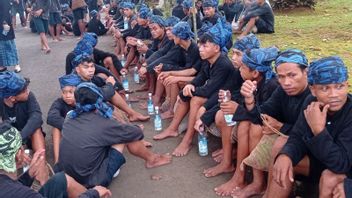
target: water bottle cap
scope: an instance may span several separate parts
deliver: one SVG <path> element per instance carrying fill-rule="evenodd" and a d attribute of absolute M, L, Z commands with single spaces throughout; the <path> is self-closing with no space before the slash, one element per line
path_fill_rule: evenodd
<path fill-rule="evenodd" d="M 129 96 L 129 94 L 125 94 L 126 98 L 130 97 Z"/>
<path fill-rule="evenodd" d="M 157 106 L 155 106 L 155 110 L 159 110 L 159 107 Z"/>
<path fill-rule="evenodd" d="M 30 149 L 26 149 L 24 150 L 25 154 L 30 154 Z"/>
<path fill-rule="evenodd" d="M 148 96 L 151 97 L 152 95 L 152 93 L 148 93 Z"/>

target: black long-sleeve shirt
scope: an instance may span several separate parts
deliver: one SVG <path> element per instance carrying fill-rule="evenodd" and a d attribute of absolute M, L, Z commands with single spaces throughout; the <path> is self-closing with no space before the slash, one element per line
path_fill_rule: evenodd
<path fill-rule="evenodd" d="M 183 9 L 182 5 L 178 4 L 180 5 L 176 5 L 172 10 L 172 15 L 179 18 L 180 19 L 182 19 L 186 16 L 183 10 Z"/>
<path fill-rule="evenodd" d="M 43 122 L 42 117 L 42 113 L 39 104 L 36 99 L 35 95 L 30 91 L 27 101 L 15 103 L 13 107 L 8 107 L 3 101 L 0 101 L 0 116 L 5 120 L 9 120 L 12 126 L 16 128 L 21 134 L 23 140 L 28 139 L 37 129 L 41 128 Z"/>
<path fill-rule="evenodd" d="M 33 2 L 32 7 L 32 11 L 36 11 L 41 9 L 43 10 L 41 15 L 39 16 L 44 19 L 48 19 L 49 17 L 49 9 L 51 4 L 51 0 L 37 0 Z"/>
<path fill-rule="evenodd" d="M 280 85 L 274 92 L 269 99 L 262 104 L 263 105 L 258 105 L 249 112 L 251 120 L 254 124 L 262 124 L 262 121 L 260 117 L 260 113 L 266 114 L 274 118 L 283 124 L 280 130 L 283 134 L 289 135 L 290 131 L 297 120 L 302 108 L 302 105 L 305 99 L 310 93 L 308 86 L 301 94 L 295 96 L 291 96 L 287 95 Z"/>
<path fill-rule="evenodd" d="M 90 20 L 87 25 L 87 32 L 92 32 L 98 35 L 98 36 L 102 36 L 102 35 L 106 34 L 106 33 L 108 30 L 100 20 L 96 18 L 94 18 Z"/>
<path fill-rule="evenodd" d="M 193 20 L 193 15 L 189 15 L 180 20 L 186 22 L 190 25 L 191 29 L 191 31 L 194 31 Z M 201 28 L 202 27 L 202 23 L 199 13 L 197 13 L 196 16 L 197 30 Z"/>
<path fill-rule="evenodd" d="M 152 37 L 150 30 L 148 26 L 144 27 L 137 24 L 136 24 L 134 28 L 132 29 L 128 29 L 122 32 L 122 37 L 125 38 L 129 37 L 134 37 L 138 39 L 146 40 L 147 39 L 151 39 Z"/>
<path fill-rule="evenodd" d="M 243 20 L 246 22 L 250 20 L 252 18 L 257 16 L 266 23 L 268 30 L 271 30 L 269 31 L 274 32 L 274 15 L 272 9 L 268 4 L 269 3 L 265 3 L 261 6 L 260 6 L 257 4 L 253 4 L 248 10 L 245 15 Z"/>
<path fill-rule="evenodd" d="M 153 41 L 150 48 L 148 49 L 146 53 L 147 63 L 157 59 L 164 55 L 174 46 L 174 42 L 168 39 L 168 38 L 165 32 L 164 35 L 162 39 L 161 40 L 153 39 Z M 163 51 L 160 51 L 161 50 Z"/>
<path fill-rule="evenodd" d="M 325 127 L 318 135 L 314 135 L 305 118 L 303 111 L 312 102 L 317 101 L 316 98 L 311 95 L 308 96 L 303 104 L 302 109 L 296 123 L 292 129 L 287 142 L 279 154 L 285 154 L 290 157 L 294 166 L 298 164 L 301 159 L 306 155 L 312 155 L 326 167 L 334 173 L 352 175 L 352 133 L 351 135 L 352 127 L 352 96 L 348 94 L 348 98 L 342 109 L 332 115 L 328 114 L 327 115 Z"/>
<path fill-rule="evenodd" d="M 243 3 L 241 1 L 237 1 L 230 4 L 226 3 L 225 3 L 220 7 L 218 8 L 223 11 L 227 22 L 232 23 L 232 22 L 234 18 L 236 22 L 238 20 L 241 12 L 243 11 L 244 7 Z"/>
<path fill-rule="evenodd" d="M 53 127 L 59 129 L 61 132 L 66 115 L 69 111 L 74 109 L 74 107 L 67 104 L 62 98 L 59 98 L 55 100 L 51 106 L 48 112 L 47 120 L 47 124 L 52 126 Z"/>
<path fill-rule="evenodd" d="M 206 98 L 210 98 L 210 96 L 214 93 L 218 92 L 222 85 L 224 85 L 230 74 L 233 67 L 232 63 L 226 55 L 221 54 L 216 61 L 212 64 L 211 64 L 207 61 L 195 78 L 191 81 L 191 84 L 195 86 L 195 91 L 193 92 L 193 96 L 198 96 Z"/>
<path fill-rule="evenodd" d="M 116 70 L 121 74 L 120 72 L 123 67 L 121 63 L 116 55 L 112 53 L 100 50 L 96 48 L 94 48 L 93 51 L 94 60 L 96 64 L 100 65 L 104 65 L 104 59 L 111 56 L 113 64 Z"/>
<path fill-rule="evenodd" d="M 205 17 L 202 19 L 202 23 L 208 23 L 206 22 L 213 24 L 211 25 L 215 25 L 216 24 L 218 19 L 222 17 L 220 13 L 218 12 L 217 12 L 213 15 L 215 16 L 209 17 Z"/>
<path fill-rule="evenodd" d="M 352 197 L 352 179 L 348 178 L 347 177 L 344 181 L 344 186 L 345 194 L 346 198 L 348 198 Z"/>

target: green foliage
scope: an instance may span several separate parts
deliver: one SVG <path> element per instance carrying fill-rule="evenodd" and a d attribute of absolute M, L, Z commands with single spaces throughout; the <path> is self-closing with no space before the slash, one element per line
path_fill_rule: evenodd
<path fill-rule="evenodd" d="M 303 7 L 314 8 L 314 7 L 316 4 L 316 0 L 272 0 L 273 8 L 276 9 L 282 10 L 283 9 L 290 9 L 299 7 Z"/>

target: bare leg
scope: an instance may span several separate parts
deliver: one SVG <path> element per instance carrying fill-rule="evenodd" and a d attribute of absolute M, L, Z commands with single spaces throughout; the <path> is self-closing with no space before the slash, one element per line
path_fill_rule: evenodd
<path fill-rule="evenodd" d="M 161 114 L 162 118 L 165 119 L 172 118 L 174 115 L 174 108 L 177 98 L 178 94 L 180 90 L 178 85 L 176 82 L 175 84 L 171 84 L 169 87 L 170 95 L 170 105 L 168 110 Z"/>
<path fill-rule="evenodd" d="M 134 59 L 136 55 L 136 48 L 134 47 L 130 47 L 129 53 L 127 55 L 126 62 L 124 66 L 125 69 L 126 67 L 127 71 L 130 65 Z"/>
<path fill-rule="evenodd" d="M 103 62 L 104 64 L 104 66 L 108 67 L 108 69 L 116 76 L 114 77 L 118 77 L 120 76 L 113 63 L 113 61 L 111 57 L 106 57 L 108 58 L 105 58 Z"/>
<path fill-rule="evenodd" d="M 157 135 L 152 138 L 155 140 L 160 140 L 164 139 L 168 137 L 174 137 L 178 136 L 178 129 L 179 125 L 189 110 L 189 102 L 185 102 L 180 99 L 178 100 L 179 104 L 178 107 L 176 109 L 175 115 L 171 123 L 170 124 L 164 131 Z"/>
<path fill-rule="evenodd" d="M 252 17 L 248 22 L 246 27 L 245 29 L 240 36 L 240 37 L 248 35 L 250 33 L 254 27 L 257 19 L 257 17 Z"/>
<path fill-rule="evenodd" d="M 59 129 L 55 128 L 53 128 L 52 131 L 53 148 L 54 156 L 54 163 L 55 165 L 58 161 L 59 155 L 59 148 L 61 137 L 62 137 L 61 132 Z"/>
<path fill-rule="evenodd" d="M 40 38 L 43 45 L 45 49 L 45 53 L 50 53 L 50 48 L 48 44 L 47 38 L 45 33 L 41 32 L 43 33 L 40 33 Z"/>
<path fill-rule="evenodd" d="M 41 128 L 37 129 L 36 130 L 32 135 L 31 138 L 32 147 L 34 152 L 43 149 L 45 150 L 45 141 Z M 47 168 L 45 165 L 45 168 L 43 168 L 43 171 L 40 171 L 36 178 L 42 186 L 43 185 L 47 182 L 47 181 L 49 178 L 49 173 Z M 46 157 L 44 154 L 44 161 L 46 165 L 46 158 Z"/>
<path fill-rule="evenodd" d="M 79 197 L 79 195 L 83 193 L 87 190 L 84 186 L 80 184 L 75 180 L 71 177 L 69 175 L 65 174 L 67 182 L 67 189 L 68 197 L 73 198 Z"/>
<path fill-rule="evenodd" d="M 346 177 L 346 175 L 342 174 L 337 174 L 327 169 L 323 171 L 323 172 L 321 175 L 319 185 L 319 198 L 329 198 L 333 197 L 333 191 L 336 186 L 340 183 L 343 182 Z"/>
<path fill-rule="evenodd" d="M 56 36 L 57 40 L 62 41 L 62 39 L 60 38 L 62 30 L 62 25 L 60 24 L 56 24 Z"/>
<path fill-rule="evenodd" d="M 168 154 L 161 155 L 153 153 L 145 147 L 141 141 L 136 141 L 134 142 L 128 143 L 127 146 L 128 149 L 132 154 L 145 160 L 145 166 L 148 168 L 152 168 L 168 164 L 171 162 L 172 157 Z"/>
<path fill-rule="evenodd" d="M 204 173 L 206 177 L 211 177 L 216 176 L 223 173 L 231 172 L 235 169 L 234 168 L 232 164 L 232 150 L 231 135 L 233 127 L 231 127 L 227 126 L 226 121 L 225 121 L 223 112 L 220 109 L 216 114 L 215 121 L 221 132 L 222 145 L 223 151 L 223 159 L 220 163 L 215 166 L 208 169 L 204 170 L 203 174 Z"/>
<path fill-rule="evenodd" d="M 232 178 L 227 182 L 219 186 L 214 189 L 217 195 L 224 196 L 229 196 L 233 190 L 238 190 L 243 188 L 245 184 L 245 172 L 240 167 L 243 160 L 244 159 L 248 156 L 249 152 L 249 139 L 248 135 L 250 127 L 250 122 L 248 121 L 241 121 L 238 126 L 237 133 L 238 140 L 238 144 L 237 146 L 238 148 L 237 155 L 236 170 Z M 222 124 L 220 128 L 221 131 L 224 131 L 223 126 L 224 128 L 224 124 Z"/>
<path fill-rule="evenodd" d="M 188 124 L 186 133 L 181 142 L 175 149 L 172 154 L 175 156 L 179 156 L 178 157 L 186 155 L 191 148 L 191 145 L 193 137 L 195 133 L 194 125 L 195 125 L 196 120 L 196 116 L 199 109 L 206 101 L 208 99 L 204 98 L 195 96 L 191 98 L 190 104 L 190 108 L 188 120 Z"/>
<path fill-rule="evenodd" d="M 50 25 L 49 26 L 49 31 L 51 36 L 54 41 L 58 41 L 55 34 L 54 26 Z"/>
<path fill-rule="evenodd" d="M 81 19 L 77 21 L 79 22 L 78 23 L 79 29 L 81 33 L 81 37 L 82 39 L 84 32 L 85 34 L 85 25 L 86 25 L 84 21 Z"/>
<path fill-rule="evenodd" d="M 156 86 L 155 93 L 153 99 L 153 100 L 155 106 L 159 106 L 160 108 L 161 103 L 160 101 L 163 94 L 164 90 L 165 89 L 163 84 L 159 81 L 157 81 Z"/>

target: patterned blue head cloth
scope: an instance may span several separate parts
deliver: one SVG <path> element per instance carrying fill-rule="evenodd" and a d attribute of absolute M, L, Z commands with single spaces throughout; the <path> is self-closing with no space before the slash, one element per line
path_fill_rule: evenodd
<path fill-rule="evenodd" d="M 182 7 L 186 9 L 190 9 L 191 8 L 193 4 L 192 0 L 184 0 L 182 3 Z"/>
<path fill-rule="evenodd" d="M 165 27 L 166 25 L 165 21 L 161 16 L 157 15 L 152 15 L 150 18 L 150 23 L 155 23 L 159 25 L 161 27 Z"/>
<path fill-rule="evenodd" d="M 152 14 L 149 8 L 144 7 L 140 9 L 138 15 L 138 16 L 143 19 L 148 19 L 151 15 Z"/>
<path fill-rule="evenodd" d="M 0 72 L 0 97 L 1 99 L 10 97 L 11 96 L 15 96 L 19 94 L 24 88 L 26 85 L 27 84 L 28 84 L 24 78 L 14 72 L 10 71 L 3 71 L 5 72 Z"/>
<path fill-rule="evenodd" d="M 219 2 L 217 1 L 219 0 L 204 0 L 202 6 L 205 7 L 214 7 L 214 8 L 218 7 Z"/>
<path fill-rule="evenodd" d="M 147 4 L 143 3 L 139 6 L 139 7 L 137 11 L 138 11 L 139 13 L 140 9 L 145 8 L 149 8 L 149 6 Z"/>
<path fill-rule="evenodd" d="M 331 57 L 327 57 L 319 59 L 310 63 L 310 65 L 308 68 L 308 82 L 310 85 L 317 84 L 329 84 L 340 83 L 344 82 L 348 80 L 348 72 L 347 68 L 341 58 L 337 56 L 329 56 Z"/>
<path fill-rule="evenodd" d="M 244 52 L 248 51 L 252 49 L 256 49 L 260 48 L 260 42 L 258 38 L 253 34 L 250 34 L 240 39 L 237 39 L 232 47 L 240 51 Z"/>
<path fill-rule="evenodd" d="M 178 4 L 182 4 L 183 2 L 183 0 L 176 0 L 177 5 Z"/>
<path fill-rule="evenodd" d="M 217 23 L 209 29 L 206 33 L 212 37 L 215 44 L 219 45 L 221 50 L 225 52 L 227 52 L 226 46 L 227 42 L 231 40 L 232 32 L 231 26 L 228 24 L 224 18 L 219 18 L 217 21 Z"/>
<path fill-rule="evenodd" d="M 179 18 L 174 16 L 172 16 L 168 17 L 165 21 L 165 26 L 168 27 L 172 27 L 177 24 L 180 20 Z"/>
<path fill-rule="evenodd" d="M 264 73 L 266 81 L 276 76 L 272 69 L 272 63 L 276 58 L 278 54 L 279 50 L 274 47 L 270 47 L 272 48 L 267 48 L 253 49 L 243 54 L 242 58 L 242 62 L 247 66 L 253 70 L 256 70 L 262 73 Z"/>
<path fill-rule="evenodd" d="M 91 55 L 93 54 L 93 48 L 91 44 L 82 39 L 83 40 L 79 41 L 73 51 L 75 55 L 78 55 L 83 53 Z"/>
<path fill-rule="evenodd" d="M 72 86 L 77 87 L 82 81 L 80 77 L 76 74 L 72 73 L 72 74 L 65 75 L 59 78 L 59 81 L 61 89 L 62 89 L 66 86 Z"/>
<path fill-rule="evenodd" d="M 194 35 L 188 23 L 186 22 L 181 22 L 177 23 L 173 28 L 172 31 L 173 35 L 177 36 L 178 37 L 183 40 L 187 40 L 191 39 Z"/>
<path fill-rule="evenodd" d="M 131 2 L 123 2 L 121 3 L 120 4 L 120 8 L 127 9 L 131 9 L 131 10 L 135 8 L 135 4 Z"/>
<path fill-rule="evenodd" d="M 112 118 L 112 115 L 113 111 L 112 107 L 103 101 L 104 97 L 103 98 L 102 92 L 96 85 L 90 82 L 84 82 L 80 84 L 79 84 L 76 89 L 76 93 L 82 88 L 87 88 L 99 97 L 97 99 L 94 104 L 80 104 L 80 98 L 76 98 L 76 105 L 74 110 L 69 112 L 69 117 L 73 119 L 77 117 L 81 114 L 85 112 L 91 112 L 89 111 L 97 110 L 99 114 L 108 119 Z M 78 97 L 83 97 L 85 96 L 81 96 L 77 93 Z"/>
<path fill-rule="evenodd" d="M 98 38 L 96 34 L 95 33 L 87 32 L 88 33 L 84 33 L 82 40 L 87 42 L 88 43 L 94 48 L 97 44 L 98 40 L 96 39 Z"/>
<path fill-rule="evenodd" d="M 93 18 L 97 16 L 98 12 L 96 10 L 92 10 L 90 13 L 90 16 Z"/>
<path fill-rule="evenodd" d="M 74 69 L 76 67 L 85 60 L 92 60 L 91 54 L 83 53 L 76 55 L 74 59 L 73 59 L 71 63 Z"/>
<path fill-rule="evenodd" d="M 212 29 L 213 25 L 210 21 L 206 21 L 204 22 L 203 22 L 201 27 L 198 31 L 198 33 L 197 31 L 199 37 L 203 37 L 201 36 L 203 35 L 210 30 L 211 27 Z"/>
<path fill-rule="evenodd" d="M 305 55 L 301 50 L 295 49 L 290 49 L 280 52 L 275 62 L 275 67 L 277 67 L 281 64 L 286 63 L 294 63 L 298 64 L 302 66 L 308 67 L 308 61 Z"/>

